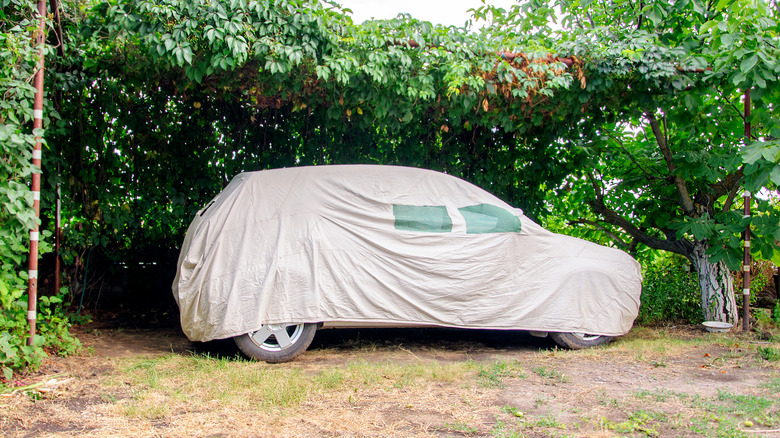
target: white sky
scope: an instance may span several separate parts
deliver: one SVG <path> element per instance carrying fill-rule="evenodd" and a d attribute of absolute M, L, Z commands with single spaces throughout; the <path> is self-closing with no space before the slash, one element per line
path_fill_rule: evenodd
<path fill-rule="evenodd" d="M 424 21 L 429 21 L 435 24 L 462 26 L 471 15 L 467 10 L 473 8 L 477 8 L 483 5 L 482 0 L 336 0 L 340 5 L 353 11 L 352 18 L 354 23 L 359 24 L 368 19 L 387 19 L 396 17 L 400 13 L 409 13 L 414 18 Z M 515 0 L 486 0 L 490 4 L 507 9 L 510 5 L 515 4 Z"/>

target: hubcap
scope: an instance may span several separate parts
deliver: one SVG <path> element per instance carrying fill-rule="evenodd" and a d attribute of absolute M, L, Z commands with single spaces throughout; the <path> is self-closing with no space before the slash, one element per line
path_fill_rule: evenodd
<path fill-rule="evenodd" d="M 264 350 L 269 351 L 276 352 L 285 350 L 293 346 L 299 339 L 303 331 L 304 324 L 291 325 L 283 324 L 265 324 L 258 331 L 249 333 L 250 339 L 259 347 Z"/>
<path fill-rule="evenodd" d="M 595 335 L 583 333 L 571 333 L 575 336 L 585 341 L 593 341 L 601 337 L 601 335 Z"/>

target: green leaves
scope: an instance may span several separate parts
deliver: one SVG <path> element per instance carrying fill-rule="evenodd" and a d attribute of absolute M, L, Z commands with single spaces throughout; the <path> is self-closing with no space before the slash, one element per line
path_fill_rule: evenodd
<path fill-rule="evenodd" d="M 37 59 L 37 49 L 30 43 L 29 32 L 35 29 L 32 10 L 25 4 L 14 2 L 3 7 L 8 13 L 0 23 L 0 115 L 0 366 L 4 378 L 11 379 L 12 370 L 39 363 L 44 352 L 24 345 L 26 322 L 26 303 L 20 301 L 26 287 L 26 280 L 20 276 L 21 267 L 27 260 L 29 230 L 37 223 L 32 206 L 33 196 L 27 184 L 33 172 L 39 171 L 30 163 L 36 134 L 43 134 L 32 130 L 34 87 L 29 83 L 35 72 Z M 52 110 L 50 103 L 46 102 L 48 111 Z M 53 121 L 47 117 L 46 123 Z M 57 114 L 50 112 L 46 116 Z"/>
<path fill-rule="evenodd" d="M 754 141 L 742 148 L 741 154 L 743 162 L 745 163 L 746 185 L 749 190 L 756 192 L 769 185 L 780 186 L 780 140 L 775 140 L 771 141 Z"/>
<path fill-rule="evenodd" d="M 741 153 L 743 161 L 748 164 L 754 164 L 761 160 L 771 163 L 780 163 L 780 143 L 776 140 L 771 142 L 759 141 L 753 141 L 743 148 Z"/>
<path fill-rule="evenodd" d="M 704 217 L 692 218 L 688 217 L 686 221 L 681 223 L 676 224 L 678 238 L 685 238 L 686 235 L 692 235 L 693 238 L 697 240 L 708 240 L 714 237 L 717 232 L 722 230 L 712 217 L 702 216 Z"/>
<path fill-rule="evenodd" d="M 749 56 L 744 58 L 743 59 L 740 65 L 740 69 L 743 74 L 747 75 L 753 68 L 757 63 L 759 59 L 755 53 Z"/>
<path fill-rule="evenodd" d="M 743 5 L 739 2 L 719 2 L 713 18 L 701 26 L 700 33 L 704 38 L 706 44 L 703 49 L 704 54 L 712 60 L 712 75 L 727 76 L 733 86 L 745 89 L 752 87 L 763 89 L 776 84 L 780 66 L 778 59 L 780 52 L 775 41 L 778 34 L 776 9 L 773 16 L 768 15 L 765 3 L 760 1 L 749 5 Z"/>

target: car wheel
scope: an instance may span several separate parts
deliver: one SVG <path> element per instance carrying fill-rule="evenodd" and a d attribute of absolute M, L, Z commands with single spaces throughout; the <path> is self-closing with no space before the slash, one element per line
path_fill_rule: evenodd
<path fill-rule="evenodd" d="M 317 325 L 310 323 L 300 324 L 265 324 L 257 331 L 234 337 L 234 341 L 242 352 L 251 358 L 271 363 L 278 363 L 290 361 L 304 352 L 313 340 Z"/>
<path fill-rule="evenodd" d="M 550 336 L 559 346 L 570 349 L 575 350 L 593 347 L 609 343 L 614 338 L 610 336 L 584 334 L 586 333 L 571 333 L 551 332 Z"/>

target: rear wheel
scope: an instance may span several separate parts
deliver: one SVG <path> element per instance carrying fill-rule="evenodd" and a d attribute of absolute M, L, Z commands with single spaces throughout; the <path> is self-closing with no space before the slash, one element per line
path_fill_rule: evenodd
<path fill-rule="evenodd" d="M 570 349 L 575 350 L 593 347 L 606 344 L 612 341 L 613 337 L 609 336 L 585 334 L 586 333 L 571 333 L 551 332 L 549 335 L 559 346 Z"/>
<path fill-rule="evenodd" d="M 251 358 L 272 363 L 278 363 L 290 361 L 304 352 L 313 340 L 317 325 L 312 323 L 304 323 L 300 324 L 265 324 L 257 331 L 234 337 L 234 341 L 242 352 Z"/>

